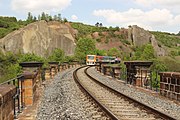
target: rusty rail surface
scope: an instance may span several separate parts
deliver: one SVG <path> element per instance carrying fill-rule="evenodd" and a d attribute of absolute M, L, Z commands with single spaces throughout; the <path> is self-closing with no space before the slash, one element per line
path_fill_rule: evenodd
<path fill-rule="evenodd" d="M 118 118 L 110 111 L 103 105 L 92 95 L 90 93 L 87 89 L 83 87 L 83 86 L 79 81 L 79 79 L 77 75 L 77 71 L 82 68 L 86 67 L 87 66 L 84 66 L 77 68 L 73 73 L 74 80 L 76 81 L 83 91 L 85 91 L 91 98 L 92 99 L 93 99 L 96 104 L 110 117 L 110 119 L 114 120 L 118 120 Z"/>
<path fill-rule="evenodd" d="M 131 101 L 138 104 L 140 106 L 144 109 L 148 111 L 150 110 L 153 114 L 158 115 L 162 118 L 165 119 L 171 120 L 175 120 L 177 119 L 167 114 L 153 108 L 152 107 L 145 104 L 141 102 L 136 100 L 133 98 L 131 98 L 131 97 L 119 92 L 119 91 L 116 90 L 108 86 L 107 86 L 101 82 L 97 80 L 91 76 L 87 73 L 87 69 L 91 68 L 89 67 L 88 66 L 85 70 L 85 74 L 91 79 L 95 82 L 101 85 L 102 86 L 107 88 L 116 94 L 120 96 L 122 96 L 130 101 Z"/>

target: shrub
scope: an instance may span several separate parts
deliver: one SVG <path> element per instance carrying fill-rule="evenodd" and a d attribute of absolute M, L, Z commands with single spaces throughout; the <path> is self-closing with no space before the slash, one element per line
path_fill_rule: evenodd
<path fill-rule="evenodd" d="M 48 57 L 48 61 L 52 61 L 61 62 L 64 60 L 64 53 L 65 55 L 64 51 L 58 48 L 57 48 L 53 50 L 52 54 Z"/>
<path fill-rule="evenodd" d="M 180 38 L 176 37 L 176 36 L 169 33 L 159 32 L 150 32 L 155 35 L 155 37 L 159 42 L 168 47 L 173 48 L 171 47 L 176 47 L 177 43 L 180 43 Z"/>
<path fill-rule="evenodd" d="M 101 42 L 101 38 L 97 38 L 96 40 L 97 42 Z"/>
<path fill-rule="evenodd" d="M 106 44 L 109 43 L 109 38 L 106 37 L 105 42 Z"/>
<path fill-rule="evenodd" d="M 123 48 L 120 44 L 119 48 L 122 49 Z"/>
<path fill-rule="evenodd" d="M 120 51 L 116 48 L 112 48 L 107 52 L 108 56 L 115 56 L 120 57 Z"/>
<path fill-rule="evenodd" d="M 86 38 L 82 38 L 78 40 L 77 45 L 75 51 L 75 56 L 76 56 L 78 60 L 85 60 L 86 56 L 86 55 L 91 54 L 95 54 L 96 50 L 95 44 L 95 40 L 93 39 Z"/>
<path fill-rule="evenodd" d="M 172 50 L 170 53 L 170 55 L 174 57 L 175 56 L 179 56 L 179 51 Z"/>
<path fill-rule="evenodd" d="M 121 42 L 125 44 L 130 45 L 130 42 L 128 40 L 124 39 L 122 39 Z"/>
<path fill-rule="evenodd" d="M 135 49 L 135 53 L 133 57 L 133 60 L 150 60 L 155 58 L 154 51 L 154 50 L 151 44 L 146 44 L 148 45 L 144 45 L 140 47 L 136 47 Z"/>

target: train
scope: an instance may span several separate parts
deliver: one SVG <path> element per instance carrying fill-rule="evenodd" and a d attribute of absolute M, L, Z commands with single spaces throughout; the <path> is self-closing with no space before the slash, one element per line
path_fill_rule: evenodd
<path fill-rule="evenodd" d="M 86 58 L 86 65 L 95 65 L 96 63 L 96 55 L 87 55 Z"/>
<path fill-rule="evenodd" d="M 91 55 L 87 55 L 86 58 L 86 65 L 96 65 L 96 62 L 100 62 L 113 63 L 120 63 L 120 58 L 115 57 L 111 56 L 105 56 Z"/>

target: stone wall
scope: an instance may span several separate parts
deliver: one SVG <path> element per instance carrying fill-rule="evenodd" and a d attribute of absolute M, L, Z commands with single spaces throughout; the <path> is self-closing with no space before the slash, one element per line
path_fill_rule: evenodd
<path fill-rule="evenodd" d="M 176 72 L 163 72 L 158 74 L 160 74 L 160 94 L 168 98 L 173 99 L 180 101 L 180 73 Z"/>
<path fill-rule="evenodd" d="M 16 87 L 14 85 L 10 85 L 6 84 L 4 85 L 0 85 L 0 120 L 13 120 L 14 118 L 14 101 L 13 97 L 16 93 Z"/>
<path fill-rule="evenodd" d="M 21 83 L 22 81 L 22 86 L 21 86 L 23 91 L 22 95 L 23 99 L 23 102 L 25 106 L 28 106 L 33 105 L 34 101 L 35 103 L 35 99 L 37 96 L 37 90 L 39 86 L 38 85 L 40 81 L 38 77 L 38 72 L 32 72 L 34 73 L 28 72 L 27 72 L 23 74 L 24 78 L 23 82 L 22 80 Z"/>

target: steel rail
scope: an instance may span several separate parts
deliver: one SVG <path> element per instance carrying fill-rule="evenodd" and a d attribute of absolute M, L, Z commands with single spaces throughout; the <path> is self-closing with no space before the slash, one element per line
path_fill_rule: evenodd
<path fill-rule="evenodd" d="M 85 74 L 91 79 L 95 82 L 99 84 L 104 87 L 108 88 L 109 89 L 118 95 L 124 96 L 123 97 L 128 99 L 129 100 L 134 102 L 135 103 L 136 103 L 141 106 L 148 111 L 150 110 L 151 111 L 155 114 L 160 116 L 161 118 L 169 120 L 177 120 L 177 119 L 169 115 L 167 115 L 167 114 L 155 109 L 154 108 L 143 103 L 134 99 L 135 98 L 132 98 L 122 93 L 121 93 L 118 91 L 108 86 L 107 86 L 101 82 L 97 80 L 91 76 L 87 73 L 87 69 L 91 68 L 89 67 L 88 66 L 85 70 Z"/>
<path fill-rule="evenodd" d="M 83 68 L 87 66 L 83 66 L 78 68 L 73 72 L 74 81 L 75 80 L 76 81 L 83 91 L 85 91 L 88 95 L 89 96 L 90 96 L 99 107 L 110 117 L 110 119 L 114 120 L 118 120 L 118 118 L 110 111 L 102 104 L 90 93 L 87 89 L 83 87 L 83 86 L 79 81 L 79 77 L 78 79 L 77 72 L 78 70 Z"/>

